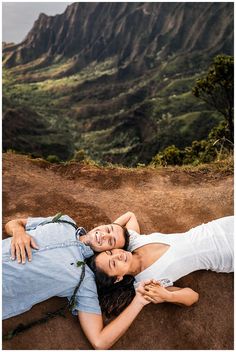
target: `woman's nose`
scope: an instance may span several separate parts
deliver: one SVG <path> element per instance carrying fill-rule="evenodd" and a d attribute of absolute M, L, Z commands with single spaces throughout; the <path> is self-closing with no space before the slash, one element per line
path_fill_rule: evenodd
<path fill-rule="evenodd" d="M 121 260 L 122 260 L 122 253 L 117 253 L 115 256 L 116 259 Z"/>

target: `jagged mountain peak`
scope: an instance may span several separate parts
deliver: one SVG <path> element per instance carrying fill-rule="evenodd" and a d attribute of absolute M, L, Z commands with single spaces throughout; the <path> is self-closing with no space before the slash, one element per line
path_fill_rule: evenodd
<path fill-rule="evenodd" d="M 126 66 L 131 65 L 141 70 L 151 64 L 154 65 L 158 57 L 164 60 L 169 54 L 201 50 L 208 51 L 211 56 L 221 51 L 231 55 L 232 51 L 231 45 L 233 29 L 233 3 L 227 3 L 140 3 L 92 3 L 74 3 L 68 6 L 63 14 L 51 16 L 41 13 L 23 42 L 11 48 L 3 49 L 4 61 L 6 66 L 11 67 L 21 64 L 25 64 L 42 57 L 47 58 L 45 66 L 54 61 L 56 57 L 67 58 L 75 57 L 74 70 L 79 70 L 93 61 L 102 61 L 110 57 L 117 57 L 117 66 Z"/>

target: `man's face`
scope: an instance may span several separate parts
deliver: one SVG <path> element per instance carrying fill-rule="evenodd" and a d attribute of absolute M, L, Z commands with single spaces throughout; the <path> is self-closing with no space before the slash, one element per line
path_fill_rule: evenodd
<path fill-rule="evenodd" d="M 122 227 L 116 224 L 109 224 L 107 225 L 102 225 L 95 228 L 90 231 L 86 234 L 86 241 L 89 246 L 96 252 L 100 252 L 105 251 L 116 248 L 123 248 L 125 244 L 125 242 L 124 231 Z"/>

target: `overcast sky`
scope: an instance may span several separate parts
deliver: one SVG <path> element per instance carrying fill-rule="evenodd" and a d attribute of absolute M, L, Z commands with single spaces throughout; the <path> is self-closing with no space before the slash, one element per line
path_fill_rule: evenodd
<path fill-rule="evenodd" d="M 10 42 L 18 43 L 22 41 L 25 37 L 32 27 L 35 21 L 42 12 L 48 15 L 53 15 L 63 13 L 68 5 L 73 2 L 2 2 L 2 40 L 9 43 Z"/>

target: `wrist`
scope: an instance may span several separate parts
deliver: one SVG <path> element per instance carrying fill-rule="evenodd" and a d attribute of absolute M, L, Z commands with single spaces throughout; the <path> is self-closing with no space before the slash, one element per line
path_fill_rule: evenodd
<path fill-rule="evenodd" d="M 136 307 L 141 310 L 147 303 L 146 304 L 144 297 L 142 300 L 141 298 L 143 297 L 140 297 L 136 294 L 134 298 L 133 299 L 132 304 L 136 306 L 134 307 Z"/>
<path fill-rule="evenodd" d="M 18 237 L 25 236 L 26 234 L 24 227 L 23 227 L 18 224 L 16 224 L 16 225 L 12 227 L 11 232 L 12 236 L 14 237 Z"/>
<path fill-rule="evenodd" d="M 174 299 L 175 295 L 174 292 L 167 291 L 167 293 L 165 301 L 168 302 L 174 302 L 175 300 Z"/>
<path fill-rule="evenodd" d="M 17 228 L 19 227 L 15 226 L 12 226 L 11 231 L 11 233 L 12 237 L 16 237 L 18 233 Z"/>

